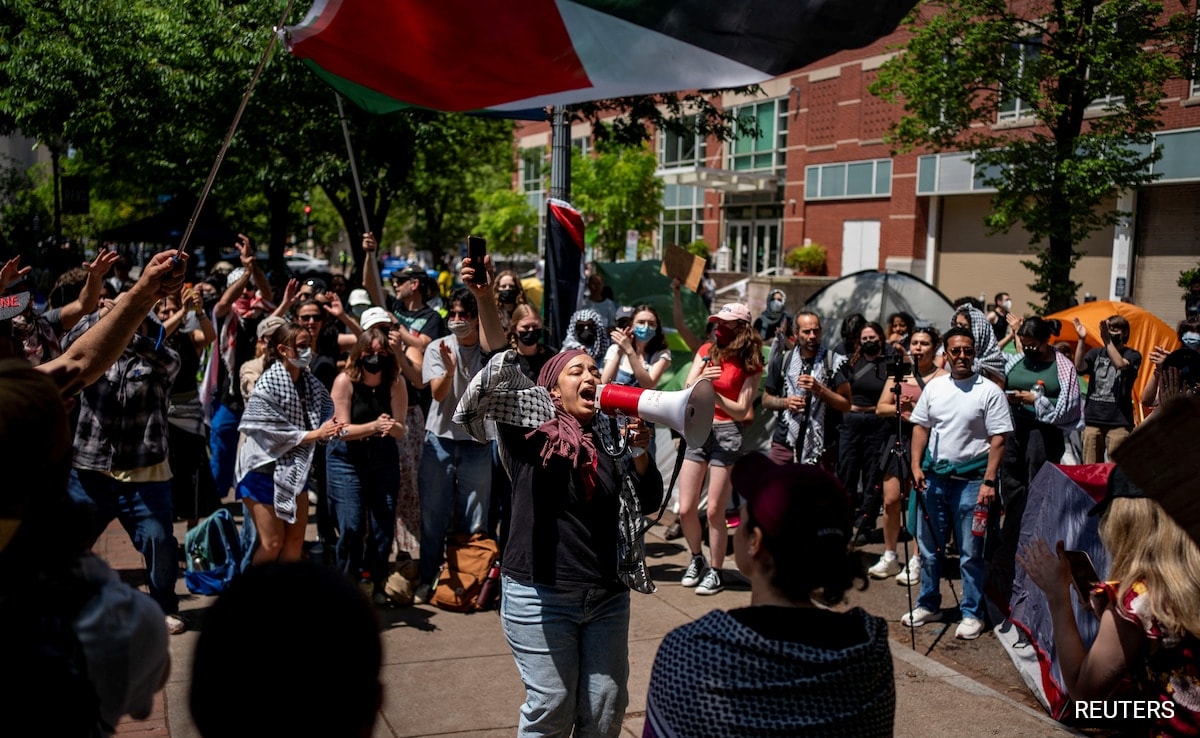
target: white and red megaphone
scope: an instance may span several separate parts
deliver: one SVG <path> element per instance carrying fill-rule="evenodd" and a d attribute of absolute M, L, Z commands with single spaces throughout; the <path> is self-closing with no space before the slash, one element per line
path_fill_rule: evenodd
<path fill-rule="evenodd" d="M 700 380 L 689 389 L 669 392 L 650 390 L 630 386 L 611 384 L 601 385 L 597 393 L 599 410 L 611 415 L 618 411 L 650 422 L 663 423 L 681 434 L 689 446 L 697 447 L 703 444 L 711 430 L 715 405 L 715 392 L 709 380 Z"/>

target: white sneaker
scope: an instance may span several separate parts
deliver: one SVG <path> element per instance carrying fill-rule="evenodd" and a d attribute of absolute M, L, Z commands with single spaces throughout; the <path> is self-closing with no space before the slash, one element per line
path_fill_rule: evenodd
<path fill-rule="evenodd" d="M 913 555 L 904 569 L 897 574 L 896 579 L 897 584 L 904 586 L 920 584 L 921 568 L 921 560 L 919 555 Z"/>
<path fill-rule="evenodd" d="M 724 589 L 723 582 L 720 571 L 714 568 L 709 568 L 704 577 L 695 590 L 697 595 L 714 595 L 720 592 Z"/>
<path fill-rule="evenodd" d="M 681 585 L 684 587 L 694 587 L 699 584 L 704 573 L 707 568 L 707 565 L 702 554 L 695 554 L 692 557 L 681 579 Z"/>
<path fill-rule="evenodd" d="M 885 579 L 898 574 L 901 570 L 901 566 L 898 559 L 894 554 L 889 558 L 886 554 L 881 556 L 877 563 L 869 568 L 868 572 L 871 577 L 877 579 Z"/>
<path fill-rule="evenodd" d="M 955 632 L 955 638 L 963 640 L 973 640 L 978 638 L 982 633 L 984 629 L 984 624 L 981 620 L 971 617 L 964 617 Z"/>
<path fill-rule="evenodd" d="M 900 620 L 901 624 L 908 627 L 920 627 L 929 622 L 936 621 L 939 617 L 939 613 L 917 605 L 911 612 L 904 613 Z"/>

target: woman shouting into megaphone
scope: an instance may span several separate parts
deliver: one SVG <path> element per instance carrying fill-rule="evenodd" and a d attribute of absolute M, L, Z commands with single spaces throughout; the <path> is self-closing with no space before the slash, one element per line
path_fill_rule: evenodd
<path fill-rule="evenodd" d="M 614 457 L 603 450 L 616 447 L 608 417 L 598 411 L 600 372 L 595 360 L 583 350 L 568 350 L 549 358 L 532 384 L 522 372 L 514 351 L 498 353 L 472 381 L 453 419 L 480 440 L 487 436 L 487 421 L 494 421 L 500 457 L 512 480 L 511 527 L 503 554 L 501 616 L 506 637 L 528 693 L 521 711 L 519 734 L 561 734 L 618 735 L 627 703 L 629 588 L 654 591 L 640 559 L 629 567 L 628 546 L 641 543 L 627 540 L 620 531 L 621 506 L 636 501 L 636 515 L 655 511 L 663 495 L 662 477 L 647 453 L 634 458 L 628 449 Z M 645 448 L 650 438 L 641 420 L 629 419 L 626 426 L 628 448 Z"/>

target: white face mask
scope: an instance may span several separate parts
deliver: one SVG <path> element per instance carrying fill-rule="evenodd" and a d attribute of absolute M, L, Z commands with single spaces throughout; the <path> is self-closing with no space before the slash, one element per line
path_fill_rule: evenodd
<path fill-rule="evenodd" d="M 1003 301 L 1002 306 L 1005 311 L 1011 311 L 1013 303 L 1011 299 Z"/>
<path fill-rule="evenodd" d="M 447 322 L 447 327 L 456 337 L 461 338 L 467 336 L 471 331 L 471 325 L 469 321 L 460 319 L 456 320 L 451 320 Z"/>
<path fill-rule="evenodd" d="M 311 347 L 307 347 L 298 351 L 298 357 L 288 357 L 289 363 L 296 368 L 303 369 L 307 368 L 311 363 L 313 357 L 313 353 Z"/>
<path fill-rule="evenodd" d="M 1200 333 L 1192 332 L 1189 331 L 1184 333 L 1181 339 L 1184 346 L 1192 350 L 1200 350 Z"/>

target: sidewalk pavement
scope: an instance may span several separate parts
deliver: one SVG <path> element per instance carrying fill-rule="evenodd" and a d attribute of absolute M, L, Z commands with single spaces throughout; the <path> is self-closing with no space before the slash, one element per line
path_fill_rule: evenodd
<path fill-rule="evenodd" d="M 375 738 L 414 736 L 498 737 L 514 735 L 524 692 L 495 611 L 470 614 L 447 613 L 428 605 L 382 610 L 384 659 L 381 676 L 386 698 L 374 731 Z M 930 735 L 1077 735 L 1039 711 L 910 648 L 907 641 L 892 641 L 897 698 L 895 735 L 924 738 Z M 750 587 L 733 574 L 732 556 L 725 564 L 727 589 L 716 596 L 701 597 L 677 584 L 688 558 L 685 547 L 662 539 L 662 525 L 647 533 L 648 562 L 659 592 L 650 596 L 633 593 L 630 635 L 630 702 L 623 725 L 622 736 L 641 736 L 648 682 L 657 647 L 667 632 L 716 608 L 728 609 L 749 605 Z M 199 738 L 188 709 L 188 691 L 193 649 L 206 611 L 214 598 L 187 594 L 181 577 L 178 584 L 189 632 L 170 638 L 172 669 L 166 688 L 156 697 L 153 713 L 144 721 L 125 719 L 116 727 L 119 735 Z M 101 537 L 94 550 L 133 584 L 140 581 L 143 564 L 122 528 L 115 522 Z M 322 684 L 318 679 L 297 683 L 298 694 L 318 697 Z M 230 708 L 240 702 L 237 685 L 243 679 L 231 671 Z M 176 536 L 182 541 L 183 524 L 176 524 Z"/>

